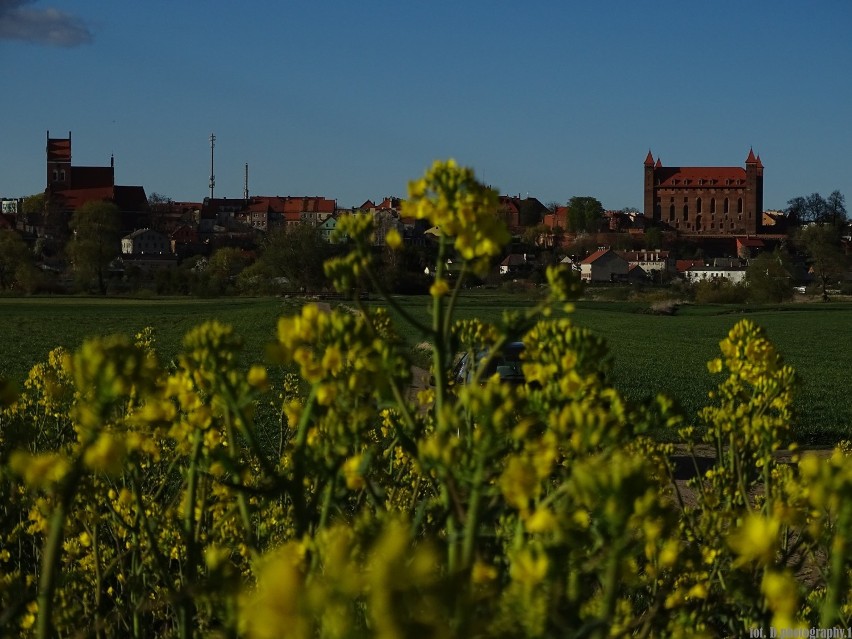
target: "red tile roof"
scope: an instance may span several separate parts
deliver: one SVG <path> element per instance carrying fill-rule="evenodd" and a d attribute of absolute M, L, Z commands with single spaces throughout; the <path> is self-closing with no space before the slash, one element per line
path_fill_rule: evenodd
<path fill-rule="evenodd" d="M 290 197 L 284 198 L 284 213 L 294 212 L 299 213 L 304 212 L 333 213 L 336 207 L 335 201 L 327 199 L 323 197 L 314 196 L 312 197 Z"/>
<path fill-rule="evenodd" d="M 764 242 L 757 238 L 737 238 L 736 242 L 738 246 L 753 248 L 764 248 Z"/>
<path fill-rule="evenodd" d="M 658 186 L 664 187 L 677 186 L 687 186 L 691 187 L 702 186 L 698 184 L 699 179 L 707 186 L 728 186 L 737 185 L 737 181 L 741 179 L 744 186 L 746 178 L 746 170 L 741 167 L 660 167 L 655 171 L 655 175 L 659 182 Z"/>
<path fill-rule="evenodd" d="M 685 272 L 691 268 L 695 267 L 704 266 L 704 261 L 700 259 L 695 260 L 676 260 L 675 267 L 678 272 Z"/>
<path fill-rule="evenodd" d="M 601 249 L 593 253 L 583 260 L 582 259 L 581 264 L 592 264 L 600 258 L 607 253 L 609 253 L 611 249 Z"/>

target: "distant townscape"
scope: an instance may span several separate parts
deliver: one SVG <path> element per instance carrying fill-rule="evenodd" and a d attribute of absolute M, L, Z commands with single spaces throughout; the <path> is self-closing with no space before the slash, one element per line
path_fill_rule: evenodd
<path fill-rule="evenodd" d="M 3 199 L 0 227 L 0 289 L 28 292 L 126 292 L 145 289 L 160 294 L 278 293 L 323 290 L 322 260 L 340 250 L 346 238 L 334 233 L 339 217 L 361 211 L 375 218 L 375 250 L 384 257 L 388 287 L 403 292 L 418 292 L 428 287 L 428 259 L 440 231 L 404 214 L 401 200 L 392 196 L 366 201 L 354 208 L 341 208 L 333 198 L 313 195 L 250 195 L 247 169 L 243 198 L 214 198 L 212 174 L 210 196 L 200 201 L 180 202 L 156 193 L 146 194 L 143 185 L 116 185 L 114 159 L 106 166 L 74 166 L 71 138 L 53 138 L 48 131 L 46 149 L 46 188 L 42 194 Z M 644 161 L 643 209 L 605 210 L 598 198 L 580 194 L 561 204 L 517 195 L 500 195 L 500 214 L 514 239 L 483 285 L 496 285 L 507 280 L 537 283 L 545 266 L 559 261 L 570 265 L 589 283 L 682 284 L 711 283 L 715 290 L 747 284 L 749 268 L 758 259 L 780 264 L 781 270 L 760 267 L 778 284 L 781 299 L 814 284 L 825 297 L 849 285 L 848 263 L 850 232 L 844 196 L 836 191 L 825 197 L 815 193 L 791 199 L 784 211 L 763 210 L 763 160 L 750 149 L 742 166 L 714 167 L 667 166 L 649 150 Z M 389 256 L 384 237 L 393 229 L 403 238 L 402 256 Z"/>

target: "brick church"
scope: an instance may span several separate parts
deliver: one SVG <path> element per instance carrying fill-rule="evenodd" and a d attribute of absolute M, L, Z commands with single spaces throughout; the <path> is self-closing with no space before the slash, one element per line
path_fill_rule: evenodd
<path fill-rule="evenodd" d="M 759 157 L 750 150 L 744 167 L 664 167 L 659 157 L 655 160 L 650 150 L 644 162 L 644 217 L 667 226 L 683 235 L 723 236 L 760 234 L 763 230 L 763 165 Z"/>
<path fill-rule="evenodd" d="M 72 165 L 71 144 L 71 133 L 65 138 L 51 138 L 48 130 L 46 153 L 47 185 L 45 191 L 48 208 L 63 213 L 67 219 L 78 208 L 87 202 L 96 201 L 104 201 L 114 203 L 119 209 L 121 217 L 121 227 L 124 232 L 147 226 L 150 216 L 146 195 L 143 186 L 124 186 L 115 184 L 114 160 L 111 158 L 109 166 L 86 166 Z"/>

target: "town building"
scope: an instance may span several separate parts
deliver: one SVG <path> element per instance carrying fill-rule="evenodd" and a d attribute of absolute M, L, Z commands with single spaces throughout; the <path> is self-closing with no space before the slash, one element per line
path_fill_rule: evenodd
<path fill-rule="evenodd" d="M 763 176 L 764 168 L 759 156 L 750 149 L 744 167 L 664 167 L 659 157 L 655 159 L 649 150 L 644 163 L 644 217 L 650 221 L 666 225 L 684 235 L 754 235 L 763 232 Z"/>
<path fill-rule="evenodd" d="M 609 248 L 601 248 L 580 262 L 581 280 L 585 282 L 613 282 L 626 280 L 629 269 L 628 261 Z"/>

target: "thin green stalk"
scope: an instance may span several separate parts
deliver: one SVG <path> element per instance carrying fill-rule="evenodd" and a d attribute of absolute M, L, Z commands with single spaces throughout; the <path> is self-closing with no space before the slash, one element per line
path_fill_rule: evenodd
<path fill-rule="evenodd" d="M 61 484 L 58 501 L 51 517 L 47 536 L 42 553 L 41 571 L 37 598 L 38 612 L 36 627 L 36 639 L 47 639 L 53 635 L 53 625 L 52 620 L 54 595 L 61 556 L 63 535 L 65 520 L 82 474 L 82 456 L 85 450 L 85 445 L 79 456 L 75 459 L 71 469 Z"/>
<path fill-rule="evenodd" d="M 196 577 L 196 569 L 199 562 L 199 549 L 195 536 L 195 513 L 199 471 L 199 462 L 203 441 L 202 432 L 196 429 L 193 433 L 192 451 L 187 473 L 187 494 L 183 522 L 183 533 L 186 552 L 186 570 L 184 591 L 181 595 L 178 612 L 179 622 L 179 636 L 183 639 L 191 639 L 193 632 L 195 609 L 194 601 L 188 592 Z"/>
<path fill-rule="evenodd" d="M 484 455 L 481 451 L 477 459 L 477 464 L 474 473 L 473 482 L 469 504 L 466 513 L 464 535 L 462 550 L 462 568 L 467 568 L 472 564 L 474 546 L 479 523 L 479 505 L 482 493 L 482 487 L 484 472 Z M 480 442 L 480 446 L 485 446 L 485 442 Z"/>
<path fill-rule="evenodd" d="M 254 552 L 256 549 L 256 544 L 251 524 L 251 519 L 246 496 L 245 491 L 238 491 L 236 497 L 244 528 L 246 537 L 246 544 Z M 237 447 L 237 442 L 234 430 L 230 411 L 226 411 L 225 419 L 226 433 L 229 449 L 228 453 L 232 461 L 238 462 L 239 457 Z M 248 430 L 244 428 L 243 431 Z"/>

